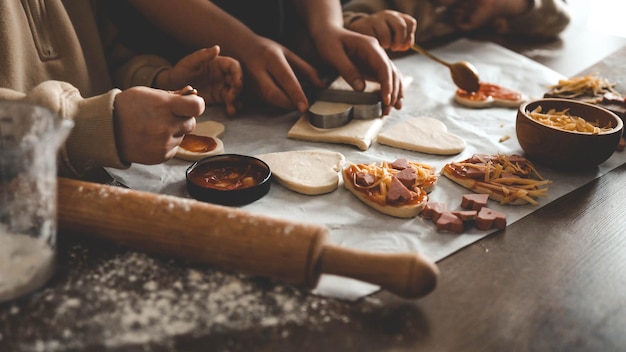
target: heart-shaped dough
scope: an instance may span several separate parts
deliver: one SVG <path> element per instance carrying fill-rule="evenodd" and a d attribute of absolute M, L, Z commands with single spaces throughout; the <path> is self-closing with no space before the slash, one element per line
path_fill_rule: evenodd
<path fill-rule="evenodd" d="M 354 145 L 361 150 L 367 150 L 370 146 L 376 135 L 382 127 L 385 119 L 384 117 L 367 120 L 352 120 L 347 124 L 339 127 L 328 129 L 323 129 L 317 128 L 310 124 L 307 114 L 305 114 L 296 122 L 288 132 L 288 138 L 316 142 L 320 142 L 344 144 Z"/>
<path fill-rule="evenodd" d="M 334 191 L 338 187 L 339 179 L 339 172 L 342 168 L 346 158 L 341 153 L 322 150 L 300 150 L 296 151 L 292 151 L 269 153 L 255 156 L 267 163 L 271 169 L 274 180 L 285 187 L 296 192 L 308 195 L 315 195 L 327 193 Z"/>
<path fill-rule="evenodd" d="M 466 143 L 464 139 L 454 134 L 447 132 L 447 128 L 444 123 L 439 120 L 428 117 L 416 117 L 398 123 L 385 130 L 378 134 L 377 141 L 381 144 L 403 149 L 431 154 L 442 155 L 450 155 L 457 154 L 464 150 Z"/>
<path fill-rule="evenodd" d="M 215 143 L 215 148 L 208 151 L 197 152 L 191 150 L 185 149 L 183 143 L 179 146 L 175 157 L 179 159 L 190 161 L 196 161 L 208 156 L 218 155 L 224 153 L 224 145 L 220 138 L 224 134 L 225 126 L 218 122 L 209 120 L 197 123 L 195 129 L 190 135 L 200 136 L 202 138 L 212 138 Z M 187 139 L 187 136 L 183 137 Z M 194 138 L 192 136 L 188 138 Z"/>
<path fill-rule="evenodd" d="M 515 108 L 525 101 L 526 97 L 521 93 L 514 90 L 502 87 L 491 83 L 481 82 L 479 91 L 474 93 L 467 93 L 466 91 L 459 89 L 456 92 L 454 97 L 456 102 L 467 107 L 474 108 L 486 108 L 498 106 Z"/>

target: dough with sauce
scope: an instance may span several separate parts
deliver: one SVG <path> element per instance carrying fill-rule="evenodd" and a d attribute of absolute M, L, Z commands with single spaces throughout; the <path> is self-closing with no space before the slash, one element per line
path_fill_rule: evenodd
<path fill-rule="evenodd" d="M 457 154 L 464 150 L 467 142 L 462 138 L 454 134 L 448 132 L 444 123 L 439 120 L 428 117 L 416 117 L 397 123 L 378 134 L 377 141 L 378 143 L 398 148 L 430 154 L 443 155 L 450 155 Z"/>
<path fill-rule="evenodd" d="M 206 121 L 198 122 L 192 134 L 199 136 L 209 137 L 213 138 L 216 143 L 216 147 L 210 151 L 200 153 L 187 150 L 179 146 L 175 157 L 179 159 L 190 161 L 196 161 L 206 157 L 224 153 L 224 146 L 222 140 L 220 139 L 223 135 L 225 130 L 225 126 L 219 122 L 208 120 Z"/>
<path fill-rule="evenodd" d="M 472 108 L 485 108 L 496 107 L 515 108 L 520 106 L 523 102 L 527 100 L 526 96 L 520 92 L 512 89 L 496 86 L 506 93 L 519 95 L 519 99 L 506 99 L 491 95 L 487 95 L 485 100 L 477 100 L 469 99 L 459 94 L 459 89 L 455 93 L 454 98 L 456 102 L 464 106 Z M 480 84 L 487 84 L 493 86 L 493 84 L 485 83 Z"/>
<path fill-rule="evenodd" d="M 338 187 L 339 181 L 339 172 L 342 168 L 346 158 L 341 153 L 322 150 L 299 150 L 297 151 L 292 151 L 269 153 L 255 156 L 267 163 L 271 169 L 274 180 L 285 187 L 295 192 L 307 195 L 317 195 L 332 192 Z"/>

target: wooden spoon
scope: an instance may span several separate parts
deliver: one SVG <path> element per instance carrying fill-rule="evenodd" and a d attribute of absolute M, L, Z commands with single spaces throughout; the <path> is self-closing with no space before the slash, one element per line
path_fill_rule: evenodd
<path fill-rule="evenodd" d="M 469 92 L 475 92 L 479 90 L 480 86 L 480 82 L 477 70 L 471 63 L 464 61 L 453 63 L 449 63 L 435 56 L 416 44 L 412 45 L 412 50 L 413 50 L 443 65 L 447 66 L 450 70 L 451 76 L 454 82 L 459 88 Z"/>

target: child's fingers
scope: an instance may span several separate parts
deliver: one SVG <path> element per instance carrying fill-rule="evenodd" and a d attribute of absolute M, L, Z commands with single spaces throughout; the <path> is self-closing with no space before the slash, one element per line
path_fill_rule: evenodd
<path fill-rule="evenodd" d="M 220 50 L 219 46 L 212 46 L 214 47 L 200 49 L 194 52 L 181 59 L 180 63 L 186 67 L 190 68 L 194 70 L 199 70 L 209 62 L 215 59 L 219 54 Z"/>

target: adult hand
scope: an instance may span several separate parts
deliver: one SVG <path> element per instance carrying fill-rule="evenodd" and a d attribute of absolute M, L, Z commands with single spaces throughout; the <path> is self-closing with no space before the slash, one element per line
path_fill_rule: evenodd
<path fill-rule="evenodd" d="M 196 124 L 195 116 L 202 114 L 205 108 L 205 102 L 201 97 L 194 95 L 181 95 L 176 92 L 171 92 L 140 86 L 130 88 L 118 94 L 115 99 L 114 106 L 114 120 L 117 146 L 120 157 L 124 162 L 147 164 L 158 164 L 173 158 L 184 135 L 192 132 Z"/>
<path fill-rule="evenodd" d="M 324 85 L 315 68 L 290 50 L 271 40 L 257 35 L 254 40 L 249 40 L 240 49 L 237 56 L 241 62 L 246 74 L 246 84 L 249 84 L 254 93 L 270 104 L 285 109 L 297 109 L 301 112 L 305 112 L 308 108 L 308 101 L 299 81 L 298 77 L 308 80 L 316 87 L 322 88 Z"/>
<path fill-rule="evenodd" d="M 357 91 L 363 91 L 365 87 L 365 80 L 371 80 L 380 83 L 381 96 L 384 107 L 383 114 L 388 115 L 392 107 L 398 109 L 402 107 L 403 94 L 402 79 L 401 75 L 382 47 L 374 37 L 361 34 L 341 27 L 331 26 L 325 29 L 324 33 L 320 33 L 313 38 L 320 57 L 336 69 L 343 78 Z"/>
<path fill-rule="evenodd" d="M 210 47 L 218 42 L 224 53 L 238 60 L 244 70 L 246 78 L 245 86 L 250 86 L 251 90 L 262 99 L 272 105 L 286 109 L 297 109 L 304 113 L 308 108 L 308 100 L 297 78 L 309 80 L 314 86 L 323 87 L 323 83 L 314 68 L 291 51 L 271 40 L 258 35 L 237 19 L 224 11 L 211 1 L 203 0 L 186 0 L 183 7 L 178 1 L 164 0 L 130 0 L 131 4 L 150 20 L 171 35 L 191 47 Z"/>
<path fill-rule="evenodd" d="M 157 76 L 155 87 L 170 90 L 180 89 L 186 85 L 190 85 L 197 89 L 199 95 L 203 97 L 208 105 L 217 104 L 224 104 L 229 115 L 234 115 L 240 107 L 239 97 L 243 87 L 243 72 L 238 61 L 229 57 L 219 56 L 220 50 L 219 46 L 214 46 L 209 48 L 201 49 L 183 58 L 172 68 L 164 71 Z"/>
<path fill-rule="evenodd" d="M 410 15 L 396 11 L 390 10 L 383 10 L 370 15 L 363 16 L 350 23 L 347 28 L 359 33 L 375 37 L 383 48 L 393 51 L 405 51 L 410 49 L 415 40 L 415 33 L 417 26 L 417 21 Z"/>

